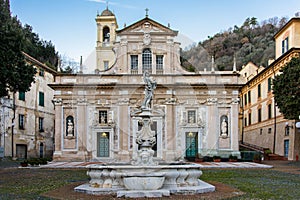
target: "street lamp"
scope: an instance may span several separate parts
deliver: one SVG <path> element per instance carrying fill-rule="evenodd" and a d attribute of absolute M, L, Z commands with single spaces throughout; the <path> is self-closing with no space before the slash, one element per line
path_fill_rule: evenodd
<path fill-rule="evenodd" d="M 288 122 L 287 121 L 285 124 L 285 134 L 286 136 L 289 135 L 290 128 L 293 129 L 293 128 L 292 124 L 290 127 Z"/>

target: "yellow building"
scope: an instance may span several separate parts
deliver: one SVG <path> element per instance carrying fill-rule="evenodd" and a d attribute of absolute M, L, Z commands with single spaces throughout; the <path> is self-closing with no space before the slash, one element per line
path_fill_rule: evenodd
<path fill-rule="evenodd" d="M 293 58 L 291 57 L 299 56 L 300 48 L 300 18 L 292 18 L 287 24 L 282 27 L 274 37 L 275 41 L 276 55 L 275 54 L 276 59 L 265 68 L 255 66 L 252 62 L 243 67 L 240 73 L 245 78 L 247 82 L 241 91 L 241 106 L 242 120 L 240 120 L 243 126 L 240 131 L 241 142 L 269 149 L 274 153 L 285 157 L 289 160 L 297 160 L 300 152 L 300 136 L 299 131 L 295 126 L 295 121 L 290 120 L 286 120 L 280 112 L 276 105 L 272 91 L 272 81 L 276 75 L 280 73 L 280 69 Z"/>

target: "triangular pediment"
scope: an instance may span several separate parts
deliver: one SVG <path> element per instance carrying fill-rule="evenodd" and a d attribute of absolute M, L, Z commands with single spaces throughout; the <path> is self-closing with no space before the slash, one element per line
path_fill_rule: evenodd
<path fill-rule="evenodd" d="M 159 33 L 168 34 L 174 36 L 178 35 L 178 31 L 175 31 L 153 20 L 147 17 L 133 24 L 122 29 L 117 31 L 118 34 L 123 35 L 121 34 L 140 33 Z"/>

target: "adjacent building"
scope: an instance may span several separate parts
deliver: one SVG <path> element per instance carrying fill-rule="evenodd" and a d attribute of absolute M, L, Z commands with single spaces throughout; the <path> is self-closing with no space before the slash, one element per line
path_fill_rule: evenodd
<path fill-rule="evenodd" d="M 180 64 L 180 43 L 176 42 L 178 32 L 153 20 L 146 14 L 145 18 L 119 30 L 115 16 L 108 8 L 96 17 L 97 30 L 96 47 L 96 67 L 91 69 L 86 67 L 79 74 L 57 74 L 54 83 L 49 85 L 55 90 L 53 101 L 55 105 L 55 139 L 54 160 L 85 161 L 93 160 L 104 161 L 128 161 L 136 156 L 134 152 L 139 148 L 135 141 L 137 132 L 141 127 L 138 113 L 144 96 L 145 84 L 143 80 L 143 73 L 147 71 L 157 83 L 152 103 L 153 116 L 152 130 L 156 131 L 156 145 L 153 147 L 156 159 L 168 161 L 187 158 L 192 159 L 198 156 L 208 156 L 218 155 L 225 157 L 232 155 L 240 156 L 238 139 L 239 91 L 244 83 L 239 73 L 232 71 L 214 71 L 214 64 L 207 66 L 208 71 L 194 73 L 186 71 Z"/>
<path fill-rule="evenodd" d="M 17 92 L 15 95 L 15 116 L 12 108 L 13 108 L 12 94 L 10 94 L 10 98 L 1 98 L 1 116 L 0 120 L 1 128 L 1 132 L 0 143 L 3 150 L 3 156 L 11 156 L 19 158 L 42 157 L 52 157 L 54 145 L 54 120 L 55 122 L 54 113 L 54 105 L 52 102 L 54 91 L 47 84 L 54 82 L 54 78 L 56 71 L 28 55 L 24 53 L 25 57 L 27 63 L 32 65 L 37 69 L 37 73 L 35 76 L 35 81 L 31 86 L 30 91 L 26 92 Z"/>
<path fill-rule="evenodd" d="M 272 91 L 272 81 L 275 76 L 279 74 L 281 69 L 294 57 L 299 56 L 300 48 L 300 19 L 299 17 L 293 18 L 282 27 L 274 37 L 275 41 L 275 60 L 270 62 L 266 68 L 262 67 L 256 67 L 253 63 L 249 63 L 241 69 L 240 73 L 247 83 L 243 87 L 240 94 L 241 100 L 241 112 L 242 118 L 240 122 L 243 124 L 240 135 L 242 142 L 260 146 L 258 147 L 269 148 L 274 153 L 285 157 L 289 160 L 297 160 L 300 152 L 300 135 L 299 130 L 295 126 L 295 120 L 286 120 L 277 107 Z"/>

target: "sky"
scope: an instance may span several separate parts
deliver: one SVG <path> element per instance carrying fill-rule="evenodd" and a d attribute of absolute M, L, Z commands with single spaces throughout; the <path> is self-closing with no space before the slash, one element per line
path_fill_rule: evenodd
<path fill-rule="evenodd" d="M 170 23 L 171 29 L 177 30 L 192 41 L 197 43 L 206 39 L 211 36 L 235 26 L 241 26 L 247 17 L 256 17 L 258 22 L 275 17 L 294 17 L 296 12 L 300 11 L 300 0 L 192 0 L 88 0 L 10 0 L 12 16 L 17 16 L 23 25 L 28 24 L 32 26 L 34 32 L 38 34 L 41 39 L 51 41 L 60 55 L 69 57 L 78 62 L 83 55 L 83 60 L 87 58 L 95 48 L 96 44 L 96 27 L 95 18 L 98 12 L 100 13 L 105 10 L 108 2 L 108 7 L 116 16 L 119 29 L 123 28 L 125 23 L 127 26 L 140 20 L 145 17 L 145 8 L 149 9 L 148 13 L 150 18 L 166 26 Z"/>

